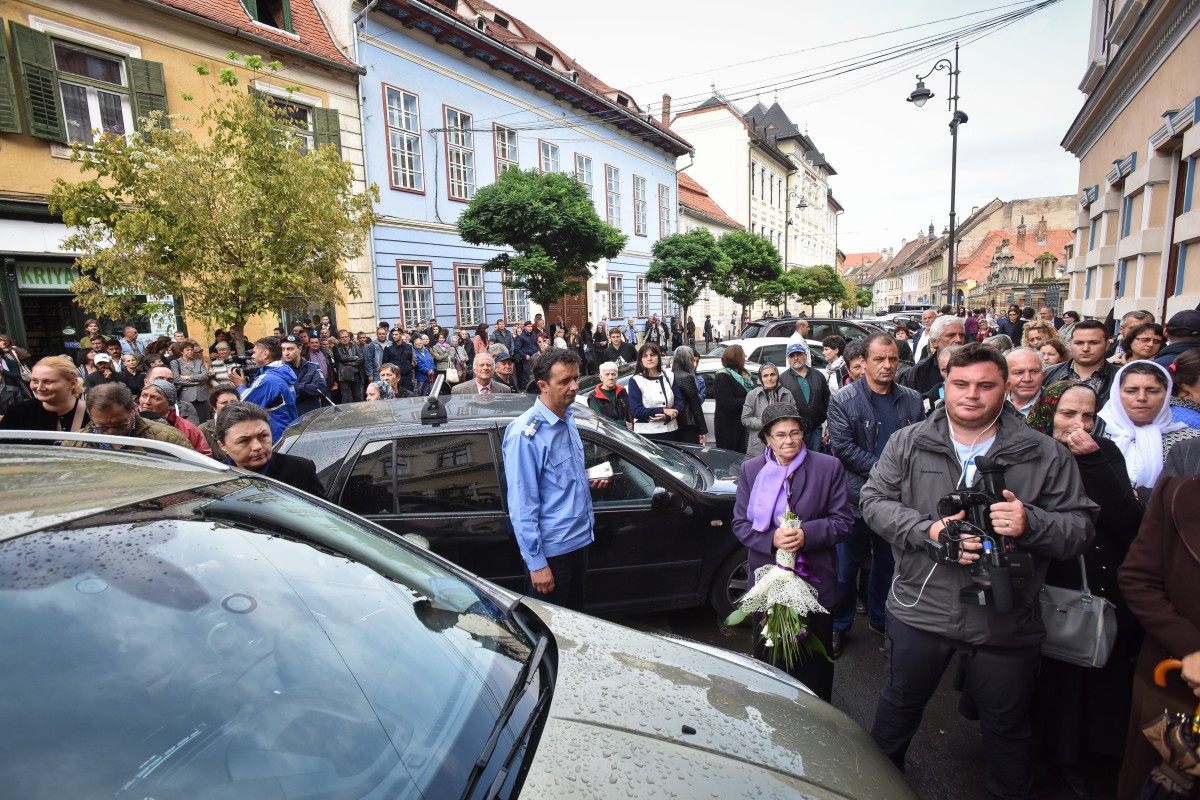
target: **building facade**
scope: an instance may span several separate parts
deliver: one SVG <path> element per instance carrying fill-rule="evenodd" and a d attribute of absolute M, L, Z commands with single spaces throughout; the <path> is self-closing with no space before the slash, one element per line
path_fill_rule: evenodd
<path fill-rule="evenodd" d="M 680 232 L 686 233 L 699 228 L 705 228 L 717 239 L 731 231 L 744 230 L 744 226 L 725 212 L 712 198 L 706 189 L 685 172 L 680 172 L 678 176 L 679 190 L 679 212 Z M 724 321 L 736 320 L 740 312 L 731 299 L 719 294 L 711 288 L 706 288 L 701 294 L 696 306 L 691 311 L 691 316 L 701 331 L 705 316 Z M 683 313 L 673 303 L 668 313 Z"/>

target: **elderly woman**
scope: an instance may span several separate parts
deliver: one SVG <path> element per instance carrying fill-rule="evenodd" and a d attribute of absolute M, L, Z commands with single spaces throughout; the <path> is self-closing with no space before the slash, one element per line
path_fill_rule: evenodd
<path fill-rule="evenodd" d="M 163 378 L 147 382 L 139 398 L 139 413 L 146 419 L 158 419 L 165 423 L 174 427 L 185 436 L 196 451 L 211 457 L 212 452 L 203 433 L 198 426 L 185 419 L 176 412 L 178 396 L 174 386 Z"/>
<path fill-rule="evenodd" d="M 388 381 L 380 380 L 368 384 L 365 394 L 365 400 L 369 402 L 394 399 L 395 394 L 391 384 Z"/>
<path fill-rule="evenodd" d="M 33 398 L 14 403 L 0 419 L 0 429 L 79 432 L 89 419 L 82 397 L 83 384 L 71 359 L 66 356 L 51 356 L 42 359 L 33 366 L 29 388 Z"/>
<path fill-rule="evenodd" d="M 630 430 L 634 430 L 634 420 L 630 408 L 628 392 L 617 383 L 618 367 L 615 362 L 610 361 L 599 365 L 600 383 L 588 399 L 588 406 L 597 413 L 619 423 L 624 423 Z"/>
<path fill-rule="evenodd" d="M 672 358 L 672 369 L 675 381 L 674 388 L 683 399 L 683 408 L 678 419 L 679 429 L 679 442 L 704 446 L 707 442 L 708 430 L 703 408 L 705 385 L 703 379 L 696 375 L 695 369 L 699 359 L 691 348 L 686 346 L 679 346 L 674 350 Z"/>
<path fill-rule="evenodd" d="M 1114 379 L 1115 391 L 1098 415 L 1106 424 L 1102 434 L 1115 442 L 1125 458 L 1128 477 L 1143 504 L 1147 503 L 1170 449 L 1180 441 L 1200 436 L 1200 430 L 1188 428 L 1186 424 L 1172 421 L 1169 400 L 1173 385 L 1169 370 L 1151 360 L 1139 360 L 1121 367 Z"/>
<path fill-rule="evenodd" d="M 268 413 L 258 405 L 237 400 L 225 406 L 216 421 L 215 433 L 226 456 L 226 462 L 244 470 L 255 472 L 316 496 L 324 497 L 324 490 L 311 459 L 272 452 L 272 436 Z"/>
<path fill-rule="evenodd" d="M 684 407 L 684 396 L 676 389 L 674 377 L 662 368 L 661 350 L 655 343 L 647 343 L 642 346 L 639 352 L 636 370 L 628 385 L 629 403 L 635 424 L 634 431 L 651 439 L 670 441 L 678 441 L 678 418 Z"/>
<path fill-rule="evenodd" d="M 721 358 L 722 366 L 714 376 L 713 389 L 715 404 L 714 422 L 716 447 L 745 453 L 747 443 L 746 430 L 742 424 L 741 417 L 746 398 L 753 385 L 753 381 L 745 370 L 745 352 L 739 344 L 731 344 L 725 348 Z"/>
<path fill-rule="evenodd" d="M 759 438 L 766 446 L 763 455 L 747 459 L 741 466 L 733 519 L 733 532 L 748 549 L 749 582 L 752 586 L 757 568 L 774 563 L 775 550 L 782 549 L 797 554 L 797 565 L 804 561 L 823 608 L 832 610 L 837 600 L 837 543 L 849 538 L 853 523 L 843 466 L 835 457 L 807 450 L 803 440 L 811 421 L 800 415 L 793 403 L 775 403 L 764 408 Z M 795 666 L 791 673 L 827 702 L 831 697 L 833 681 L 833 661 L 813 656 Z M 831 652 L 832 618 L 828 612 L 809 616 L 809 631 Z M 801 528 L 783 528 L 778 521 L 789 510 L 802 521 Z M 768 662 L 770 657 L 760 635 L 755 642 L 755 657 Z"/>
<path fill-rule="evenodd" d="M 1127 478 L 1125 461 L 1118 447 L 1111 441 L 1093 435 L 1098 403 L 1096 391 L 1086 384 L 1062 380 L 1045 387 L 1026 420 L 1030 427 L 1061 442 L 1074 455 L 1087 497 L 1101 507 L 1096 519 L 1096 534 L 1082 557 L 1089 590 L 1115 604 L 1117 615 L 1117 640 L 1112 654 L 1103 669 L 1083 668 L 1043 657 L 1035 701 L 1035 727 L 1039 740 L 1039 750 L 1054 762 L 1076 794 L 1087 787 L 1087 766 L 1095 767 L 1094 758 L 1108 759 L 1114 768 L 1121 758 L 1129 716 L 1133 665 L 1142 637 L 1141 629 L 1125 602 L 1117 583 L 1117 572 L 1142 521 L 1142 509 Z M 1077 589 L 1082 585 L 1079 560 L 1051 563 L 1046 580 L 1049 585 Z"/>
<path fill-rule="evenodd" d="M 746 452 L 749 457 L 763 456 L 767 445 L 757 436 L 762 427 L 762 416 L 767 406 L 777 403 L 796 403 L 789 389 L 779 386 L 779 370 L 775 365 L 768 362 L 761 366 L 759 372 L 760 385 L 747 394 L 742 410 L 741 423 L 750 434 Z"/>
<path fill-rule="evenodd" d="M 178 391 L 179 399 L 193 404 L 200 415 L 200 421 L 205 422 L 208 417 L 207 401 L 208 397 L 208 384 L 211 374 L 201 355 L 200 346 L 195 340 L 185 339 L 180 345 L 181 356 L 171 361 L 170 365 L 173 377 L 173 383 Z"/>

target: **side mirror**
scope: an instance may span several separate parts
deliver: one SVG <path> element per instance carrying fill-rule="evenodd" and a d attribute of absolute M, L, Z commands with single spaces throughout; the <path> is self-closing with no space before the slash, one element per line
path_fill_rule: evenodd
<path fill-rule="evenodd" d="M 660 486 L 656 486 L 652 493 L 651 502 L 652 508 L 661 509 L 669 507 L 674 497 L 668 490 Z"/>

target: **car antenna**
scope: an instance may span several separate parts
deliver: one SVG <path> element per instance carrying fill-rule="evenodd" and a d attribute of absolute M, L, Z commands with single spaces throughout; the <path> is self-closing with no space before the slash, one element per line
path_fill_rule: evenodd
<path fill-rule="evenodd" d="M 446 423 L 448 419 L 447 411 L 439 396 L 445 382 L 445 375 L 439 375 L 435 381 L 427 401 L 421 412 L 420 419 L 421 424 L 436 427 Z"/>

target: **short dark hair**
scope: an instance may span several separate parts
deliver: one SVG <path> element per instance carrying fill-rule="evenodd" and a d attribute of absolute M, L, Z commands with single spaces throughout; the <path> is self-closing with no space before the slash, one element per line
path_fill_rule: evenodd
<path fill-rule="evenodd" d="M 1075 322 L 1079 322 L 1081 318 L 1079 313 L 1073 310 L 1064 311 L 1062 315 L 1064 319 L 1074 320 Z"/>
<path fill-rule="evenodd" d="M 240 423 L 250 421 L 261 421 L 269 426 L 270 422 L 269 414 L 257 404 L 239 400 L 228 404 L 217 417 L 214 427 L 214 432 L 218 441 L 223 443 L 229 430 L 234 426 Z"/>
<path fill-rule="evenodd" d="M 1062 340 L 1057 337 L 1052 337 L 1037 347 L 1039 351 L 1046 346 L 1050 346 L 1055 349 L 1061 359 L 1068 359 L 1070 356 L 1070 352 Z"/>
<path fill-rule="evenodd" d="M 953 313 L 953 307 L 949 304 L 944 304 L 938 309 L 939 313 L 943 315 L 947 315 Z"/>
<path fill-rule="evenodd" d="M 570 349 L 551 347 L 536 356 L 532 363 L 532 373 L 535 382 L 544 381 L 548 382 L 554 366 L 560 364 L 573 365 L 579 370 L 582 366 L 582 361 L 578 354 Z"/>
<path fill-rule="evenodd" d="M 281 340 L 277 337 L 269 336 L 258 339 L 254 343 L 254 345 L 263 347 L 268 353 L 271 361 L 282 360 L 282 355 Z"/>
<path fill-rule="evenodd" d="M 864 355 L 869 352 L 871 346 L 876 343 L 880 343 L 897 347 L 898 352 L 901 344 L 891 335 L 885 332 L 877 332 L 871 334 L 864 339 L 861 339 L 864 349 Z M 911 355 L 911 346 L 909 346 L 909 351 Z"/>
<path fill-rule="evenodd" d="M 1035 311 L 1031 306 L 1027 306 L 1021 309 L 1021 313 L 1022 317 L 1028 319 L 1032 319 L 1035 315 Z"/>
<path fill-rule="evenodd" d="M 215 405 L 218 399 L 227 394 L 234 394 L 236 399 L 239 395 L 236 387 L 230 383 L 220 383 L 211 390 L 208 400 L 209 409 L 212 414 L 216 413 Z"/>
<path fill-rule="evenodd" d="M 1132 345 L 1134 339 L 1146 332 L 1150 331 L 1165 340 L 1165 334 L 1162 325 L 1152 322 L 1138 324 L 1129 329 L 1122 341 L 1122 346 L 1125 352 L 1130 352 Z"/>
<path fill-rule="evenodd" d="M 1089 320 L 1084 320 L 1076 324 L 1072 331 L 1072 336 L 1076 333 L 1083 330 L 1098 330 L 1103 334 L 1107 335 L 1107 330 L 1105 324 L 1099 320 L 1091 319 Z"/>
<path fill-rule="evenodd" d="M 1006 359 L 998 350 L 978 343 L 971 343 L 963 346 L 951 356 L 947 364 L 946 373 L 948 377 L 954 367 L 965 367 L 983 363 L 994 363 L 1000 371 L 1005 382 L 1008 378 L 1008 367 Z"/>
<path fill-rule="evenodd" d="M 133 410 L 137 407 L 136 402 L 128 386 L 123 383 L 104 383 L 93 387 L 86 392 L 85 404 L 88 411 L 103 411 L 115 407 Z"/>
<path fill-rule="evenodd" d="M 845 338 L 839 335 L 832 335 L 825 337 L 822 341 L 822 346 L 825 348 L 835 349 L 839 355 L 843 354 L 847 344 Z"/>
<path fill-rule="evenodd" d="M 864 339 L 857 339 L 848 343 L 845 347 L 843 353 L 844 360 L 848 363 L 855 359 L 861 358 L 865 358 L 867 354 L 867 348 Z"/>

